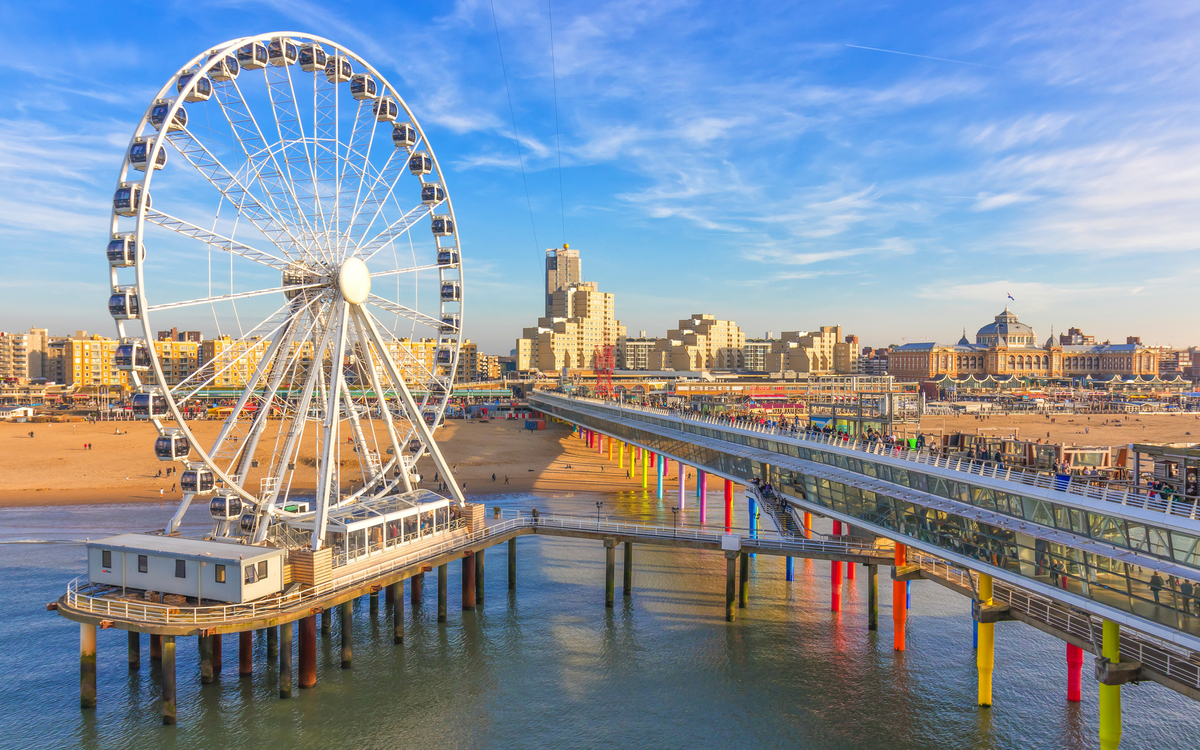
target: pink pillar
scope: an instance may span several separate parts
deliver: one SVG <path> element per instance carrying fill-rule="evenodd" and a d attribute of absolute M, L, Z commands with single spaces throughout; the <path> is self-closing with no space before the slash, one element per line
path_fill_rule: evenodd
<path fill-rule="evenodd" d="M 1072 702 L 1081 702 L 1081 680 L 1084 657 L 1082 648 L 1069 643 L 1066 646 L 1066 657 L 1068 669 L 1068 680 L 1067 701 Z M 1065 575 L 1060 577 L 1062 587 L 1067 589 L 1067 580 Z"/>
<path fill-rule="evenodd" d="M 597 435 L 596 445 L 597 453 L 602 453 L 605 436 L 603 435 Z"/>
<path fill-rule="evenodd" d="M 831 561 L 831 611 L 836 612 L 841 612 L 842 576 L 842 563 L 839 561 Z M 833 536 L 841 536 L 841 522 L 835 520 L 833 523 Z"/>
<path fill-rule="evenodd" d="M 704 472 L 698 472 L 698 480 L 699 490 L 700 522 L 702 525 L 706 523 L 706 506 L 707 484 L 707 474 Z"/>
<path fill-rule="evenodd" d="M 726 478 L 724 488 L 725 516 L 725 532 L 729 534 L 732 530 L 732 521 L 733 511 L 732 504 L 733 484 L 731 480 Z"/>
<path fill-rule="evenodd" d="M 682 463 L 681 465 L 680 463 L 678 475 L 679 507 L 682 512 L 686 505 L 685 474 Z"/>

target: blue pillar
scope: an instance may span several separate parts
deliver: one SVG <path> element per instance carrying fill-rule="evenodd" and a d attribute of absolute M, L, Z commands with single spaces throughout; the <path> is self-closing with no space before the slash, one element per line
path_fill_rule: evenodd
<path fill-rule="evenodd" d="M 758 510 L 756 501 L 752 496 L 748 498 L 749 508 L 749 515 L 750 537 L 757 538 L 758 522 Z M 749 557 L 756 557 L 756 553 L 751 552 Z"/>
<path fill-rule="evenodd" d="M 973 648 L 978 649 L 978 621 L 973 619 Z"/>
<path fill-rule="evenodd" d="M 656 488 L 656 495 L 657 499 L 662 500 L 663 496 L 664 470 L 664 462 L 661 456 L 658 456 L 655 462 L 656 468 L 656 479 L 657 483 Z"/>
<path fill-rule="evenodd" d="M 789 556 L 786 559 L 786 580 L 790 582 L 794 580 L 794 558 Z"/>
<path fill-rule="evenodd" d="M 906 586 L 905 593 L 906 604 L 905 609 L 911 609 L 911 580 L 905 582 Z"/>

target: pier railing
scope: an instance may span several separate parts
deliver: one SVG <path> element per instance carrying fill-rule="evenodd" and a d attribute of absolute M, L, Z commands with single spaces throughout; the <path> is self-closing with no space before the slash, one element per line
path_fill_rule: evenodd
<path fill-rule="evenodd" d="M 1092 654 L 1099 655 L 1103 618 L 1076 609 L 1047 597 L 994 580 L 993 585 L 993 598 L 996 603 L 1007 604 L 1012 611 L 1071 635 L 1082 642 L 1089 643 Z M 1200 690 L 1200 654 L 1159 638 L 1131 629 L 1122 629 L 1120 641 L 1121 661 L 1138 661 L 1151 669 L 1194 690 Z M 978 591 L 978 574 L 948 563 L 942 559 L 910 547 L 907 553 L 908 562 L 916 564 L 931 577 L 941 578 L 974 593 Z"/>
<path fill-rule="evenodd" d="M 645 406 L 635 406 L 616 401 L 606 401 L 580 396 L 538 392 L 534 398 L 559 398 L 589 406 L 597 406 L 621 412 L 639 413 L 660 417 L 670 421 L 657 426 L 677 429 L 686 434 L 688 425 L 717 427 L 735 434 L 761 435 L 806 444 L 821 445 L 907 461 L 928 466 L 980 476 L 1111 503 L 1153 511 L 1200 521 L 1200 504 L 1194 500 L 1182 500 L 1164 497 L 1162 493 L 1149 488 L 1114 484 L 1093 478 L 1058 474 L 1008 466 L 1000 462 L 944 456 L 928 450 L 915 450 L 879 441 L 870 441 L 813 431 L 783 429 L 775 426 L 740 422 L 709 416 Z"/>
<path fill-rule="evenodd" d="M 507 517 L 491 521 L 484 528 L 415 550 L 411 553 L 388 557 L 374 565 L 358 568 L 327 583 L 301 589 L 292 593 L 236 604 L 201 606 L 175 605 L 116 598 L 119 588 L 89 583 L 83 575 L 69 582 L 65 597 L 67 607 L 98 616 L 150 624 L 173 625 L 183 624 L 214 625 L 271 616 L 311 606 L 336 594 L 444 554 L 464 550 L 486 540 L 525 528 L 557 529 L 647 539 L 674 539 L 720 545 L 724 534 L 722 529 L 663 526 L 641 522 L 616 520 L 510 511 Z M 772 532 L 759 532 L 756 539 L 739 534 L 742 547 L 823 554 L 858 556 L 884 556 L 888 554 L 861 540 L 795 539 Z"/>

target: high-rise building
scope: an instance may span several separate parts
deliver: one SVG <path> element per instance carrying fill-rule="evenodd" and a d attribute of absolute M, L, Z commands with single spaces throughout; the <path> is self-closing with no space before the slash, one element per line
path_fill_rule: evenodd
<path fill-rule="evenodd" d="M 762 339 L 747 339 L 743 345 L 742 354 L 742 369 L 746 371 L 762 372 L 767 370 L 767 360 L 775 341 L 769 337 Z"/>
<path fill-rule="evenodd" d="M 552 248 L 546 250 L 546 284 L 545 317 L 553 317 L 553 294 L 570 286 L 582 281 L 580 256 L 579 251 L 570 249 L 565 242 L 562 248 Z"/>
<path fill-rule="evenodd" d="M 175 327 L 167 331 L 157 331 L 157 341 L 182 341 L 200 343 L 204 340 L 201 331 L 180 331 Z"/>
<path fill-rule="evenodd" d="M 816 373 L 853 372 L 854 361 L 857 356 L 857 338 L 853 344 L 843 340 L 841 326 L 822 326 L 818 332 L 796 331 L 782 333 L 780 339 L 774 342 L 772 350 L 767 359 L 767 370 L 771 372 L 792 371 L 799 373 Z M 843 370 L 836 369 L 840 363 Z M 842 353 L 838 356 L 839 347 Z"/>
<path fill-rule="evenodd" d="M 31 328 L 28 333 L 0 333 L 0 380 L 26 381 L 30 379 L 45 377 L 43 363 L 47 355 L 48 333 L 47 329 Z"/>
<path fill-rule="evenodd" d="M 617 364 L 617 369 L 632 370 L 650 370 L 651 354 L 655 349 L 661 339 L 646 336 L 646 331 L 641 331 L 638 337 L 628 337 L 624 339 L 620 348 Z"/>

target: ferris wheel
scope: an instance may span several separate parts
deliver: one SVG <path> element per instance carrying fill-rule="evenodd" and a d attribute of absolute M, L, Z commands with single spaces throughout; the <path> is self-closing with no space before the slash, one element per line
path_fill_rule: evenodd
<path fill-rule="evenodd" d="M 394 87 L 374 68 L 342 45 L 307 34 L 280 32 L 228 41 L 193 58 L 161 88 L 133 132 L 114 196 L 108 257 L 112 290 L 109 305 L 120 338 L 116 365 L 129 374 L 134 416 L 153 421 L 160 432 L 153 449 L 160 460 L 183 463 L 179 485 L 185 495 L 167 530 L 175 531 L 195 498 L 208 501 L 216 535 L 262 543 L 274 521 L 303 513 L 315 515 L 310 546 L 319 550 L 328 512 L 343 506 L 413 490 L 416 460 L 428 454 L 443 477 L 451 476 L 431 434 L 443 417 L 457 371 L 463 307 L 462 255 L 453 209 L 440 165 L 416 117 Z M 217 329 L 202 358 L 189 362 L 173 343 L 155 342 L 156 331 L 205 323 Z M 224 419 L 216 433 L 200 440 L 198 417 Z M 454 501 L 464 504 L 461 490 L 450 481 Z"/>

